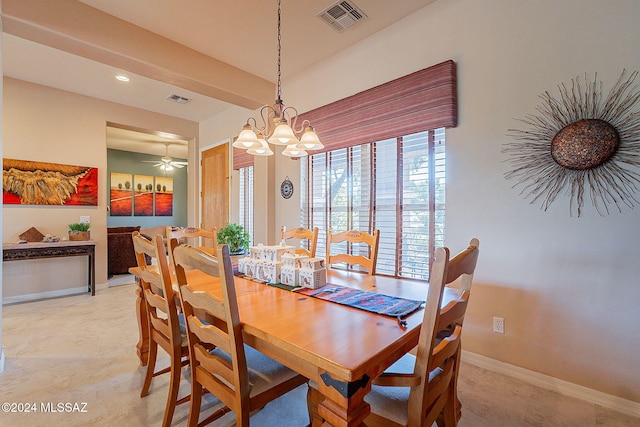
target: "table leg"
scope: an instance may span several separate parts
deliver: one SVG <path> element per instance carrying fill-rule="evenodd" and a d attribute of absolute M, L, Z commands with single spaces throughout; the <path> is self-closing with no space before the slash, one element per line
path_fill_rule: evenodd
<path fill-rule="evenodd" d="M 91 296 L 95 296 L 96 285 L 95 280 L 95 250 L 96 249 L 92 248 L 88 256 L 89 268 L 89 275 L 88 279 L 90 288 Z"/>
<path fill-rule="evenodd" d="M 327 384 L 325 376 L 325 384 L 318 384 L 319 390 L 311 390 L 308 397 L 308 402 L 313 403 L 309 409 L 312 426 L 333 427 L 356 427 L 365 426 L 364 421 L 370 412 L 370 405 L 364 401 L 364 397 L 371 388 L 371 382 L 366 375 L 362 380 L 351 383 L 346 383 L 330 380 Z"/>
<path fill-rule="evenodd" d="M 139 340 L 136 346 L 137 350 L 137 354 L 140 361 L 141 366 L 146 366 L 148 361 L 149 343 L 149 329 L 147 308 L 144 300 L 144 296 L 142 286 L 138 277 L 136 280 L 137 285 L 136 290 L 136 310 L 139 333 Z"/>

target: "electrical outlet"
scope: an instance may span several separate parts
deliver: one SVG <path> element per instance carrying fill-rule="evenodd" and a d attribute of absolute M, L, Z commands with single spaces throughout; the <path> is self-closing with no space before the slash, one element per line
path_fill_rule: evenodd
<path fill-rule="evenodd" d="M 498 317 L 493 317 L 493 332 L 501 334 L 505 334 L 505 325 L 504 318 Z"/>
<path fill-rule="evenodd" d="M 85 223 L 89 224 L 90 222 L 90 216 L 80 216 L 80 223 Z"/>

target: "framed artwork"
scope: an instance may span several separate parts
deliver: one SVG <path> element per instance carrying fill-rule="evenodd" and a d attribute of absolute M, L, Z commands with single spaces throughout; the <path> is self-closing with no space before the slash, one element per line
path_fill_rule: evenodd
<path fill-rule="evenodd" d="M 94 206 L 98 206 L 98 168 L 12 159 L 3 158 L 3 203 L 17 205 Z"/>
<path fill-rule="evenodd" d="M 167 177 L 155 177 L 155 216 L 173 216 L 173 178 Z"/>
<path fill-rule="evenodd" d="M 110 216 L 132 216 L 133 187 L 133 175 L 131 174 L 112 172 L 111 174 L 110 195 Z"/>
<path fill-rule="evenodd" d="M 134 211 L 134 216 L 153 216 L 153 186 L 154 180 L 153 176 L 141 175 L 134 175 L 133 185 Z"/>

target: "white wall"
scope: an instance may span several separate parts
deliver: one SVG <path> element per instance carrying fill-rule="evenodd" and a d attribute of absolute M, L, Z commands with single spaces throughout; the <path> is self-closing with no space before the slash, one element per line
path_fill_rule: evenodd
<path fill-rule="evenodd" d="M 557 95 L 557 86 L 585 73 L 591 78 L 596 72 L 606 91 L 615 83 L 623 68 L 640 71 L 640 2 L 633 0 L 440 0 L 352 48 L 283 81 L 284 102 L 306 111 L 448 59 L 458 62 L 459 126 L 447 131 L 447 242 L 453 253 L 463 249 L 472 236 L 481 239 L 481 255 L 465 327 L 464 349 L 626 399 L 640 403 L 640 384 L 635 373 L 640 362 L 639 266 L 636 245 L 640 235 L 639 207 L 601 217 L 587 205 L 581 218 L 569 216 L 568 199 L 561 195 L 546 213 L 522 198 L 502 176 L 509 168 L 501 151 L 509 128 L 520 126 L 515 119 L 534 112 L 544 90 Z M 298 164 L 278 155 L 275 167 L 275 184 L 267 195 L 275 201 L 275 224 L 298 225 L 298 192 L 287 202 L 278 197 L 279 183 L 287 174 L 299 188 Z M 214 119 L 216 125 L 209 128 L 217 140 L 237 134 L 247 116 L 233 109 Z M 505 317 L 506 333 L 501 335 L 490 333 L 492 316 Z"/>

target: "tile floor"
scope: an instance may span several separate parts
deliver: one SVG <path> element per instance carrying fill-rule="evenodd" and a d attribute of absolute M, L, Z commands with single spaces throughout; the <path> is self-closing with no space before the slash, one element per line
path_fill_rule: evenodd
<path fill-rule="evenodd" d="M 12 305 L 3 307 L 3 342 L 6 352 L 5 371 L 0 374 L 0 401 L 21 404 L 36 404 L 37 413 L 0 413 L 0 426 L 40 427 L 63 426 L 158 426 L 161 422 L 166 398 L 168 375 L 154 378 L 150 394 L 144 398 L 139 397 L 144 371 L 139 365 L 135 349 L 138 337 L 135 313 L 135 285 L 117 277 L 118 286 L 98 291 L 95 297 L 83 295 Z M 640 419 L 613 412 L 593 404 L 545 390 L 512 378 L 465 363 L 462 367 L 459 382 L 460 397 L 463 403 L 463 416 L 459 424 L 463 427 L 560 426 L 583 427 L 600 426 L 623 427 L 640 426 Z M 305 399 L 306 391 L 304 385 L 267 406 L 252 417 L 251 424 L 260 427 L 299 427 L 308 424 Z M 172 425 L 185 426 L 188 413 L 188 403 L 177 408 Z M 56 403 L 70 403 L 70 408 L 84 412 L 42 412 L 42 405 L 56 407 Z M 228 414 L 213 426 L 233 426 L 233 414 Z M 187 378 L 184 374 L 180 395 L 189 393 Z M 161 353 L 161 364 L 168 359 Z"/>

